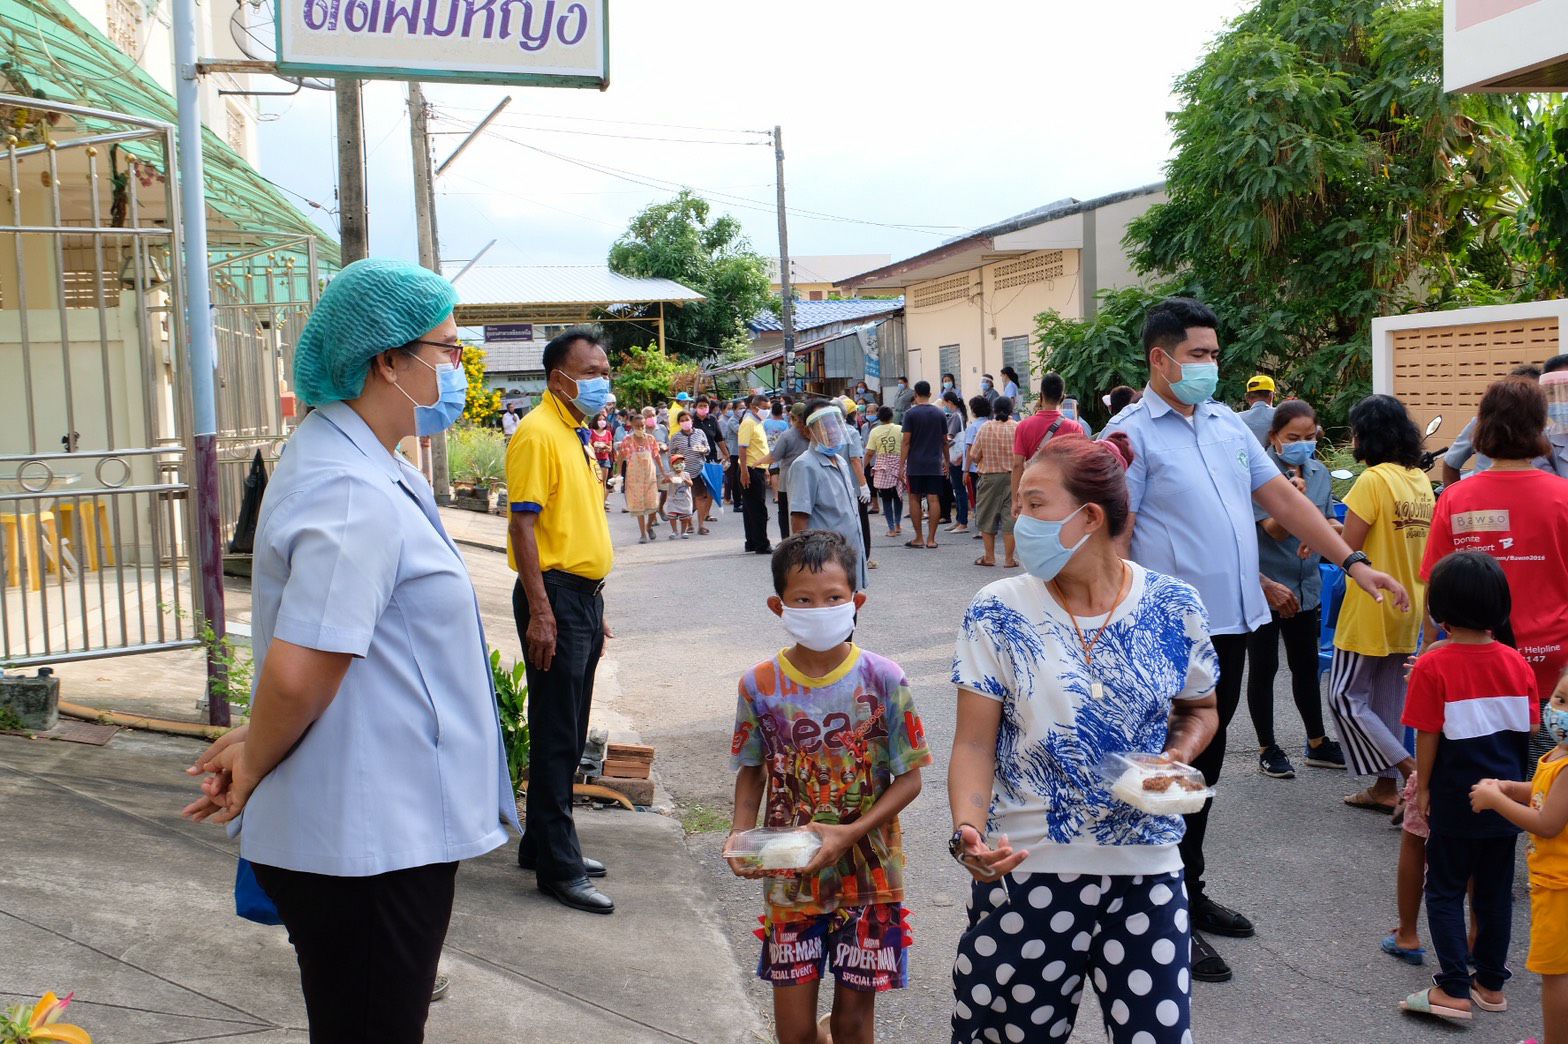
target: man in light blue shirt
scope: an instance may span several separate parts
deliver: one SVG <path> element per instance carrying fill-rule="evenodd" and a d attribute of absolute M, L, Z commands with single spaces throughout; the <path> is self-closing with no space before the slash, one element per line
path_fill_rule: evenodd
<path fill-rule="evenodd" d="M 1465 465 L 1474 459 L 1471 475 L 1488 469 L 1493 465 L 1491 459 L 1475 451 L 1472 440 L 1477 418 L 1472 417 L 1456 437 L 1442 459 L 1442 477 L 1445 485 L 1450 485 L 1463 479 Z M 1550 424 L 1548 437 L 1553 449 L 1552 455 L 1534 458 L 1533 464 L 1537 469 L 1568 478 L 1568 435 L 1557 433 Z M 1558 355 L 1548 360 L 1539 368 L 1528 365 L 1517 366 L 1510 371 L 1509 376 L 1525 376 L 1538 379 L 1544 374 L 1568 369 L 1568 355 Z"/>
<path fill-rule="evenodd" d="M 1266 375 L 1258 374 L 1249 379 L 1246 386 L 1246 400 L 1249 407 L 1239 414 L 1242 421 L 1255 436 L 1261 445 L 1266 446 L 1275 410 L 1274 400 L 1276 392 L 1275 380 Z"/>
<path fill-rule="evenodd" d="M 1206 306 L 1187 298 L 1170 298 L 1149 310 L 1142 335 L 1151 375 L 1141 401 L 1120 412 L 1105 433 L 1125 432 L 1133 444 L 1134 459 L 1126 475 L 1132 515 L 1124 555 L 1151 570 L 1180 578 L 1196 587 L 1206 609 L 1220 670 L 1217 692 L 1221 721 L 1219 733 L 1194 763 L 1211 785 L 1220 777 L 1227 728 L 1239 704 L 1248 634 L 1271 619 L 1261 582 L 1253 502 L 1332 563 L 1345 563 L 1352 552 L 1317 509 L 1283 476 L 1237 413 L 1211 399 L 1218 382 L 1218 318 Z M 1242 938 L 1255 934 L 1249 919 L 1205 896 L 1203 847 L 1210 806 L 1188 817 L 1181 846 L 1193 921 L 1193 976 L 1203 981 L 1228 981 L 1232 971 L 1196 929 Z M 1383 590 L 1406 605 L 1409 598 L 1395 580 L 1370 568 L 1363 557 L 1347 564 L 1350 577 L 1381 600 Z"/>

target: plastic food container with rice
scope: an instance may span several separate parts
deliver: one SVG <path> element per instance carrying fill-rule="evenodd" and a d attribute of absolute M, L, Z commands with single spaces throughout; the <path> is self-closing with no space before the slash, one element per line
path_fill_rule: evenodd
<path fill-rule="evenodd" d="M 1207 800 L 1215 796 L 1215 791 L 1205 784 L 1201 771 L 1163 755 L 1136 753 L 1109 753 L 1099 763 L 1099 774 L 1110 784 L 1111 794 L 1117 800 L 1152 815 L 1185 815 L 1200 811 Z"/>
<path fill-rule="evenodd" d="M 723 851 L 724 858 L 737 860 L 750 869 L 770 872 L 802 869 L 810 864 L 821 848 L 821 837 L 807 827 L 788 828 L 758 828 L 735 834 L 730 838 Z"/>

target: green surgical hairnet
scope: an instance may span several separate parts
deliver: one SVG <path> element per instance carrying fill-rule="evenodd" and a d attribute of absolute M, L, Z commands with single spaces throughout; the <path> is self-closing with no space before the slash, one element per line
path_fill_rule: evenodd
<path fill-rule="evenodd" d="M 307 406 L 319 407 L 332 402 L 356 398 L 362 393 L 372 357 L 422 337 L 452 315 L 458 296 L 452 284 L 440 275 L 409 262 L 365 258 L 349 265 L 330 281 L 310 317 L 295 349 L 293 372 L 294 391 Z"/>

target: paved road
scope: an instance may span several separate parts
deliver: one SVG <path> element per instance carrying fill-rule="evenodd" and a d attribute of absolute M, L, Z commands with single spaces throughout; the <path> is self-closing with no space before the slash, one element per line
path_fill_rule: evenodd
<path fill-rule="evenodd" d="M 1344 773 L 1304 768 L 1296 781 L 1272 781 L 1255 770 L 1255 738 L 1244 709 L 1232 727 L 1230 756 L 1210 834 L 1211 894 L 1251 915 L 1260 927 L 1255 940 L 1218 941 L 1237 972 L 1230 985 L 1197 985 L 1195 1008 L 1198 1041 L 1245 1044 L 1328 1041 L 1370 1044 L 1452 1040 L 1456 1030 L 1400 1016 L 1396 1000 L 1429 981 L 1425 973 L 1381 955 L 1376 944 L 1393 923 L 1393 877 L 1399 834 L 1381 817 L 1340 807 L 1338 798 L 1352 788 Z M 611 520 L 619 557 L 606 602 L 617 637 L 610 651 L 621 695 L 616 705 L 658 749 L 658 773 L 680 804 L 730 813 L 732 780 L 726 764 L 738 675 L 786 642 L 781 627 L 763 603 L 771 585 L 765 558 L 741 554 L 740 516 L 726 513 L 710 537 L 640 546 L 630 517 L 616 511 Z M 979 543 L 959 534 L 937 551 L 908 550 L 878 535 L 871 586 L 856 639 L 904 665 L 938 760 L 925 774 L 924 792 L 905 815 L 909 897 L 917 943 L 911 955 L 911 989 L 879 1004 L 879 1040 L 923 1042 L 947 1040 L 950 962 L 963 922 L 968 880 L 948 858 L 945 768 L 952 737 L 955 695 L 947 680 L 956 625 L 976 589 L 1003 573 L 971 566 Z M 742 967 L 756 964 L 757 887 L 732 877 L 718 855 L 723 834 L 701 834 L 690 841 Z M 1523 970 L 1528 914 L 1521 855 L 1513 950 L 1517 971 L 1508 1014 L 1479 1016 L 1468 1037 L 1484 1044 L 1510 1044 L 1540 1031 L 1538 981 Z M 1283 686 L 1276 697 L 1280 737 L 1299 748 L 1303 733 Z M 1103 1040 L 1091 993 L 1072 1040 Z M 768 991 L 753 979 L 750 992 L 763 1014 L 772 1012 Z"/>

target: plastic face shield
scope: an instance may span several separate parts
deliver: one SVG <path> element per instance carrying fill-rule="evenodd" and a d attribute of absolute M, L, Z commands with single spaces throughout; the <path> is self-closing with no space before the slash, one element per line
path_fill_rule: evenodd
<path fill-rule="evenodd" d="M 827 406 L 816 411 L 807 418 L 807 426 L 814 440 L 823 445 L 834 448 L 844 445 L 848 439 L 847 428 L 842 411 L 836 406 Z"/>
<path fill-rule="evenodd" d="M 1547 402 L 1548 420 L 1547 431 L 1551 434 L 1568 434 L 1568 371 L 1559 371 L 1542 375 L 1540 385 Z"/>

